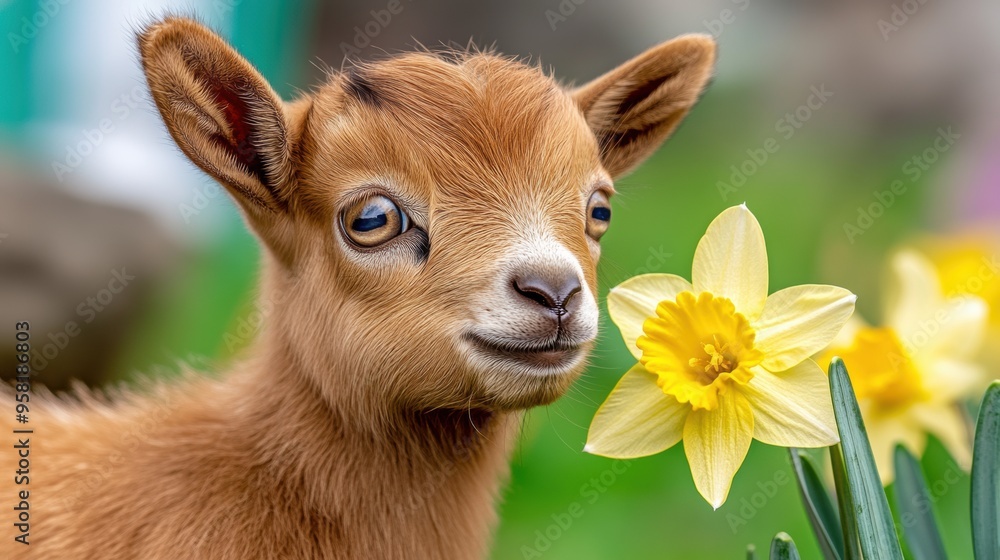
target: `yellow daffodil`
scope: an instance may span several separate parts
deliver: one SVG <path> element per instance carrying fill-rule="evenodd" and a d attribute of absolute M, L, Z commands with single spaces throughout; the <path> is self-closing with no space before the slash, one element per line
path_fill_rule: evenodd
<path fill-rule="evenodd" d="M 931 260 L 937 269 L 943 292 L 948 296 L 971 295 L 980 297 L 989 305 L 988 323 L 985 347 L 994 348 L 1000 345 L 1000 238 L 995 231 L 969 231 L 964 233 L 928 237 L 918 241 L 918 246 Z M 1000 356 L 995 352 L 983 352 L 978 359 L 993 371 L 1000 370 Z"/>
<path fill-rule="evenodd" d="M 639 362 L 626 373 L 593 418 L 585 451 L 619 459 L 657 454 L 682 440 L 697 490 L 716 509 L 725 502 L 734 476 L 745 458 L 752 439 L 779 446 L 813 447 L 828 446 L 838 441 L 826 374 L 808 357 L 828 345 L 853 312 L 856 297 L 848 291 L 834 286 L 806 285 L 784 289 L 768 296 L 768 266 L 764 238 L 758 221 L 744 205 L 727 209 L 713 221 L 696 248 L 691 282 L 673 274 L 649 274 L 637 276 L 612 289 L 608 297 L 608 311 L 624 337 L 625 344 Z"/>
<path fill-rule="evenodd" d="M 891 261 L 892 282 L 889 287 L 881 327 L 868 326 L 859 318 L 852 319 L 819 361 L 826 366 L 835 354 L 844 360 L 857 396 L 881 478 L 886 485 L 893 480 L 893 449 L 900 442 L 918 457 L 924 452 L 927 432 L 936 434 L 961 467 L 968 468 L 971 461 L 970 441 L 962 414 L 956 405 L 957 401 L 976 393 L 984 386 L 985 374 L 973 359 L 980 346 L 985 331 L 988 308 L 983 300 L 974 296 L 945 296 L 936 270 L 928 259 L 916 251 L 908 250 L 896 254 Z"/>

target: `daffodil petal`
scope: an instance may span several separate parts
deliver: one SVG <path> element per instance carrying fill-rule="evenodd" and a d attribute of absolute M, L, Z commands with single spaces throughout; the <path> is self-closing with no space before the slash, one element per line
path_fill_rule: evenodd
<path fill-rule="evenodd" d="M 968 471 L 972 462 L 972 452 L 971 437 L 966 423 L 955 406 L 944 406 L 918 405 L 913 407 L 912 413 L 917 417 L 927 431 L 934 434 L 941 442 L 949 452 L 954 460 L 963 470 Z"/>
<path fill-rule="evenodd" d="M 757 220 L 744 204 L 726 210 L 713 220 L 697 246 L 693 260 L 692 283 L 696 292 L 706 291 L 732 300 L 737 310 L 752 321 L 758 317 L 764 307 L 768 288 L 768 262 L 763 233 Z"/>
<path fill-rule="evenodd" d="M 976 363 L 943 358 L 931 362 L 924 367 L 924 386 L 934 401 L 950 403 L 970 396 L 982 390 L 987 381 L 987 377 L 984 369 Z"/>
<path fill-rule="evenodd" d="M 756 332 L 755 347 L 766 355 L 760 365 L 773 372 L 786 371 L 821 350 L 832 342 L 854 312 L 856 296 L 848 290 L 836 286 L 820 285 L 801 285 L 780 290 L 768 297 L 759 319 L 753 325 Z"/>
<path fill-rule="evenodd" d="M 921 457 L 926 446 L 926 434 L 919 422 L 909 411 L 893 414 L 887 414 L 878 410 L 870 404 L 863 401 L 859 403 L 878 472 L 883 485 L 889 485 L 894 479 L 894 466 L 893 457 L 896 444 L 902 444 L 916 457 Z"/>
<path fill-rule="evenodd" d="M 754 376 L 750 382 L 740 388 L 752 408 L 754 417 L 754 438 L 764 443 L 785 447 L 823 447 L 831 445 L 839 441 L 830 393 L 828 379 L 819 366 L 810 360 L 805 360 L 793 368 L 777 374 L 772 373 L 759 367 L 753 369 Z"/>
<path fill-rule="evenodd" d="M 634 458 L 658 453 L 676 444 L 683 434 L 684 422 L 690 407 L 663 393 L 656 383 L 657 376 L 648 372 L 640 364 L 636 364 L 622 378 L 596 413 L 589 430 L 585 452 L 615 458 Z"/>
<path fill-rule="evenodd" d="M 934 319 L 934 314 L 943 308 L 944 300 L 938 274 L 932 262 L 921 253 L 911 250 L 903 250 L 892 256 L 890 263 L 890 275 L 888 289 L 883 291 L 886 295 L 886 304 L 884 310 L 885 324 L 895 329 L 903 341 L 911 341 L 918 331 L 922 322 Z"/>
<path fill-rule="evenodd" d="M 955 359 L 971 358 L 979 351 L 986 333 L 989 308 L 988 304 L 977 296 L 959 296 L 946 301 L 941 309 L 936 311 L 935 316 L 920 323 L 917 330 L 912 333 L 907 341 L 917 358 L 947 355 Z"/>
<path fill-rule="evenodd" d="M 732 390 L 719 397 L 719 407 L 714 410 L 696 410 L 689 414 L 683 428 L 684 448 L 696 487 L 701 495 L 716 509 L 724 503 L 728 495 L 733 478 L 744 460 L 753 437 L 754 425 L 753 413 L 749 403 L 738 391 Z"/>
<path fill-rule="evenodd" d="M 643 355 L 636 345 L 636 341 L 643 333 L 643 323 L 647 318 L 656 316 L 656 307 L 661 301 L 674 299 L 680 292 L 693 290 L 691 284 L 685 279 L 673 274 L 643 274 L 632 278 L 611 289 L 607 298 L 607 304 L 610 317 L 618 327 L 629 350 L 637 360 Z"/>

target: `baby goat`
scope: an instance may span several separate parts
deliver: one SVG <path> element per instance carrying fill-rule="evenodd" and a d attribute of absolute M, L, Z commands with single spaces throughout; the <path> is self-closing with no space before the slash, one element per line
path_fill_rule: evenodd
<path fill-rule="evenodd" d="M 332 75 L 324 85 L 292 102 L 283 102 L 254 67 L 211 31 L 190 19 L 170 18 L 146 27 L 138 37 L 141 59 L 153 98 L 175 142 L 191 160 L 227 188 L 263 246 L 260 298 L 269 309 L 266 324 L 248 356 L 217 378 L 194 376 L 107 399 L 83 394 L 74 400 L 37 396 L 32 402 L 31 545 L 4 539 L 0 552 L 6 558 L 65 559 L 465 559 L 485 557 L 496 520 L 494 503 L 507 472 L 507 458 L 524 409 L 553 402 L 580 373 L 597 332 L 595 267 L 609 219 L 612 182 L 657 149 L 694 104 L 712 72 L 715 48 L 711 38 L 691 35 L 660 44 L 583 87 L 566 90 L 538 68 L 488 53 L 406 54 Z M 0 461 L 3 474 L 16 470 L 9 448 Z M 25 489 L 4 476 L 3 497 Z"/>

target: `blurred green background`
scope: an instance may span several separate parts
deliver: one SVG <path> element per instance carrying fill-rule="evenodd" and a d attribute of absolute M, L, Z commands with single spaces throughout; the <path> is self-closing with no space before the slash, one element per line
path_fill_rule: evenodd
<path fill-rule="evenodd" d="M 540 58 L 561 79 L 582 83 L 662 40 L 687 32 L 713 33 L 721 44 L 718 75 L 704 98 L 669 142 L 638 171 L 617 183 L 612 230 L 602 239 L 601 304 L 609 288 L 636 273 L 670 272 L 689 277 L 694 247 L 712 218 L 725 208 L 745 201 L 762 223 L 770 254 L 771 290 L 802 283 L 838 283 L 860 294 L 859 312 L 878 320 L 880 275 L 887 252 L 921 232 L 995 226 L 1000 211 L 996 128 L 997 6 L 976 0 L 920 4 L 902 20 L 891 1 L 807 2 L 728 0 L 693 3 L 640 1 L 451 2 L 404 0 L 401 11 L 385 21 L 386 1 L 337 3 L 218 0 L 202 2 L 0 1 L 0 91 L 0 283 L 0 310 L 7 316 L 31 317 L 55 334 L 77 303 L 106 283 L 109 271 L 125 265 L 137 278 L 134 285 L 40 368 L 39 381 L 57 386 L 70 376 L 97 383 L 145 374 L 170 375 L 181 361 L 209 369 L 225 362 L 255 330 L 251 314 L 258 250 L 229 201 L 173 147 L 143 91 L 130 34 L 135 25 L 165 11 L 196 14 L 220 30 L 289 98 L 321 79 L 323 66 L 339 67 L 346 49 L 364 60 L 422 43 L 496 44 L 503 53 Z M 530 412 L 513 460 L 513 475 L 503 499 L 493 558 L 740 558 L 748 542 L 764 550 L 777 531 L 790 532 L 806 559 L 818 555 L 784 451 L 755 442 L 724 506 L 714 513 L 694 489 L 681 445 L 653 457 L 621 463 L 581 453 L 589 419 L 632 360 L 613 325 L 604 318 L 599 346 L 583 379 L 559 402 Z M 966 476 L 942 488 L 934 505 L 955 558 L 969 557 Z M 924 459 L 931 487 L 951 469 L 946 452 L 934 442 Z M 105 117 L 115 124 L 74 166 L 72 154 Z M 960 136 L 947 150 L 929 151 L 942 126 Z M 898 179 L 907 189 L 887 203 L 884 193 Z M 135 97 L 133 106 L 116 104 L 122 95 Z"/>

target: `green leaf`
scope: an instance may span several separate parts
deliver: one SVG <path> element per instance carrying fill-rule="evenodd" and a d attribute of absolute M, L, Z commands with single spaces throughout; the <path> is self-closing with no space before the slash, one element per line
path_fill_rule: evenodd
<path fill-rule="evenodd" d="M 874 460 L 864 424 L 846 367 L 840 358 L 834 358 L 830 365 L 831 392 L 836 420 L 840 434 L 848 485 L 850 489 L 851 504 L 855 512 L 859 542 L 865 560 L 904 560 L 888 504 Z"/>
<path fill-rule="evenodd" d="M 774 538 L 771 543 L 770 556 L 770 560 L 801 560 L 794 543 L 790 536 L 784 532 L 780 532 Z"/>
<path fill-rule="evenodd" d="M 754 544 L 749 544 L 747 547 L 746 560 L 757 560 L 756 550 Z"/>
<path fill-rule="evenodd" d="M 844 560 L 861 560 L 862 556 L 859 546 L 859 538 L 857 530 L 857 521 L 847 478 L 846 468 L 844 464 L 843 451 L 839 443 L 829 448 L 841 521 L 843 548 L 845 552 Z"/>
<path fill-rule="evenodd" d="M 948 558 L 931 508 L 932 500 L 918 461 L 903 445 L 897 445 L 894 455 L 895 481 L 895 494 L 897 509 L 903 525 L 903 536 L 915 560 L 935 560 Z"/>
<path fill-rule="evenodd" d="M 981 406 L 976 429 L 971 476 L 971 508 L 974 552 L 976 560 L 995 560 L 1000 558 L 1000 381 L 994 381 L 987 390 Z"/>
<path fill-rule="evenodd" d="M 791 447 L 789 451 L 791 457 L 793 469 L 808 517 L 825 558 L 829 560 L 840 560 L 843 556 L 843 542 L 840 537 L 841 531 L 839 518 L 836 511 L 811 459 L 805 452 Z"/>

